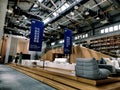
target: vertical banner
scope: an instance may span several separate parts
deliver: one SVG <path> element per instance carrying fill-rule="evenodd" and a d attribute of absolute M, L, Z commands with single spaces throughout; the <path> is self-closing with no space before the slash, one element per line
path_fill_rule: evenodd
<path fill-rule="evenodd" d="M 64 54 L 71 54 L 72 50 L 72 31 L 68 29 L 65 29 L 64 34 Z"/>
<path fill-rule="evenodd" d="M 44 28 L 44 23 L 40 21 L 34 20 L 32 20 L 31 23 L 31 30 L 30 37 L 29 50 L 32 51 L 41 51 L 42 45 L 43 34 Z"/>

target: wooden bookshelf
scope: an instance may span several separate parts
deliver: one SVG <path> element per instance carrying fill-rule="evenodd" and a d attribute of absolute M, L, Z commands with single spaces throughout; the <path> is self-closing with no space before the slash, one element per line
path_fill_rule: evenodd
<path fill-rule="evenodd" d="M 116 57 L 120 57 L 120 35 L 114 35 L 116 36 L 112 36 L 101 38 L 95 39 L 90 41 L 91 47 L 93 49 L 97 51 L 99 51 L 112 56 Z"/>

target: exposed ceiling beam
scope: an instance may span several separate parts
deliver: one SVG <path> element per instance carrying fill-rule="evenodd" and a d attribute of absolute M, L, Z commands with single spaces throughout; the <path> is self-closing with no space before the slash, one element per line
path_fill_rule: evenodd
<path fill-rule="evenodd" d="M 40 2 L 36 3 L 35 1 L 31 1 L 27 0 L 28 1 L 31 3 L 36 4 L 41 7 L 50 11 L 54 11 L 54 10 L 46 6 Z"/>
<path fill-rule="evenodd" d="M 54 10 L 51 8 L 50 8 L 39 2 L 39 4 L 38 5 L 43 8 L 53 12 Z"/>
<path fill-rule="evenodd" d="M 61 12 L 61 14 L 51 19 L 48 23 L 52 23 L 66 15 L 72 10 L 75 8 L 73 7 L 79 4 L 81 4 L 81 5 L 89 1 L 90 0 L 79 0 L 81 1 L 76 1 L 72 4 L 71 5 L 70 7 L 65 10 L 66 11 Z"/>
<path fill-rule="evenodd" d="M 118 6 L 119 8 L 120 6 L 120 0 L 112 0 L 114 4 Z"/>
<path fill-rule="evenodd" d="M 103 3 L 107 1 L 108 0 L 104 0 L 99 3 L 95 3 L 97 4 L 93 6 L 90 8 L 90 10 L 94 8 Z M 79 15 L 84 21 L 85 19 L 82 15 L 81 13 L 80 13 L 75 16 L 73 17 L 77 17 Z M 61 24 L 63 24 L 69 21 L 71 19 L 66 20 L 66 21 Z M 93 17 L 89 17 L 88 19 L 92 18 Z M 79 21 L 78 24 L 80 23 Z M 87 8 L 87 7 L 86 6 L 86 8 Z M 86 19 L 86 21 L 87 21 L 87 20 Z"/>
<path fill-rule="evenodd" d="M 14 14 L 19 15 L 25 15 L 27 17 L 36 19 L 41 20 L 42 20 L 40 17 L 33 15 L 27 12 L 22 10 L 22 9 L 15 5 L 13 8 L 13 10 Z"/>
<path fill-rule="evenodd" d="M 52 4 L 53 4 L 56 9 L 57 9 L 57 7 L 55 3 L 54 4 L 53 0 L 50 0 Z"/>
<path fill-rule="evenodd" d="M 78 22 L 78 21 L 74 16 L 70 17 L 69 15 L 66 15 L 67 18 L 75 21 Z"/>

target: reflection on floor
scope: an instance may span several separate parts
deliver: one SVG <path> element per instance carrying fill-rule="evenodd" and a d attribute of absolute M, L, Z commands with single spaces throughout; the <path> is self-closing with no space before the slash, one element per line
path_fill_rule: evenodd
<path fill-rule="evenodd" d="M 5 65 L 0 65 L 0 90 L 57 90 L 47 85 L 32 78 L 22 73 L 10 68 L 11 67 L 9 67 Z"/>

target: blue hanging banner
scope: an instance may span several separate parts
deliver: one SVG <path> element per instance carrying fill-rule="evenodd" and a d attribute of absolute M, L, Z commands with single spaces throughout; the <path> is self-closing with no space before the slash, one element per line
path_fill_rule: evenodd
<path fill-rule="evenodd" d="M 65 29 L 64 34 L 64 54 L 71 54 L 72 50 L 72 31 L 68 29 Z"/>
<path fill-rule="evenodd" d="M 36 20 L 32 20 L 31 23 L 31 30 L 30 37 L 29 50 L 32 51 L 41 51 L 42 45 L 43 35 L 44 27 L 44 23 L 40 21 Z"/>

